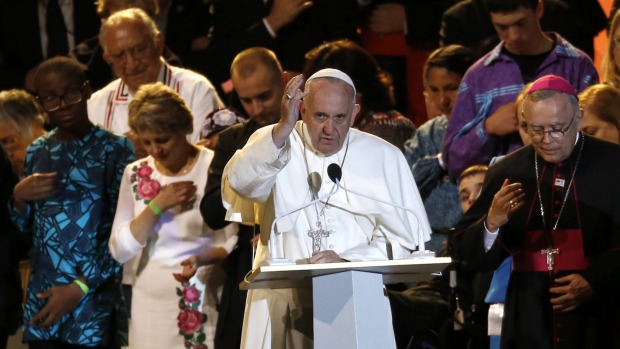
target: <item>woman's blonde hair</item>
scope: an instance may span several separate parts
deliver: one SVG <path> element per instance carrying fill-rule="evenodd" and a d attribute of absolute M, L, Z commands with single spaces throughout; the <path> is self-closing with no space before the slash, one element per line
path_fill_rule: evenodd
<path fill-rule="evenodd" d="M 620 91 L 618 88 L 604 84 L 599 84 L 588 87 L 579 96 L 579 104 L 582 109 L 587 110 L 601 120 L 614 125 L 620 134 Z"/>
<path fill-rule="evenodd" d="M 614 16 L 610 27 L 609 34 L 607 49 L 604 56 L 602 61 L 603 81 L 607 84 L 611 85 L 615 87 L 620 88 L 620 70 L 615 62 L 615 55 L 614 51 L 615 47 L 614 39 L 614 35 L 617 29 L 620 25 L 620 11 L 617 11 Z"/>
<path fill-rule="evenodd" d="M 147 130 L 152 131 L 159 131 L 185 134 L 189 134 L 193 132 L 193 118 L 192 113 L 183 100 L 174 90 L 160 82 L 147 84 L 141 86 L 130 103 L 128 111 L 129 117 L 129 127 L 136 133 Z"/>

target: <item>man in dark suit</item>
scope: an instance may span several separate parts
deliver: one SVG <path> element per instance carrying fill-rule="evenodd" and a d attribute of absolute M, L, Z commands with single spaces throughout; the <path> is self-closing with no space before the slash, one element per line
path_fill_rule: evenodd
<path fill-rule="evenodd" d="M 0 0 L 0 76 L 5 76 L 0 81 L 0 89 L 13 88 L 23 88 L 25 84 L 25 79 L 29 71 L 44 60 L 53 56 L 48 54 L 46 44 L 49 39 L 46 29 L 41 30 L 41 26 L 46 26 L 46 11 L 48 1 L 28 0 L 17 1 L 5 0 Z M 94 1 L 60 0 L 59 5 L 64 18 L 67 35 L 68 50 L 63 55 L 68 55 L 73 49 L 75 45 L 99 33 L 100 21 L 96 13 Z M 67 8 L 72 15 L 67 17 Z"/>
<path fill-rule="evenodd" d="M 226 211 L 222 204 L 221 191 L 221 181 L 224 167 L 235 152 L 243 147 L 254 131 L 261 127 L 278 122 L 280 114 L 280 103 L 288 76 L 282 69 L 276 55 L 270 50 L 260 47 L 244 50 L 235 57 L 230 70 L 236 93 L 243 110 L 251 118 L 243 123 L 232 126 L 220 133 L 213 160 L 209 169 L 207 184 L 204 197 L 201 203 L 201 212 L 206 223 L 213 229 L 219 229 L 230 223 L 225 220 Z M 239 290 L 238 286 L 252 266 L 252 240 L 254 236 L 254 227 L 239 226 L 239 239 L 236 247 L 223 263 L 227 278 L 222 294 L 214 343 L 216 349 L 229 348 L 238 349 L 240 345 L 245 302 L 247 291 Z"/>
<path fill-rule="evenodd" d="M 358 39 L 356 30 L 357 12 L 357 0 L 267 0 L 214 0 L 211 35 L 211 41 L 206 51 L 205 64 L 207 77 L 213 82 L 219 92 L 223 92 L 221 84 L 229 79 L 228 69 L 235 55 L 245 49 L 252 47 L 265 47 L 274 51 L 281 62 L 284 70 L 298 72 L 302 70 L 305 53 L 322 42 L 338 39 Z"/>

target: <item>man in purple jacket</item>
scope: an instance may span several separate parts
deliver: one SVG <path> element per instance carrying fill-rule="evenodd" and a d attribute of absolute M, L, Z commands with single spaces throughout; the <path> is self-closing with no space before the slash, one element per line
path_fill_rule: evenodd
<path fill-rule="evenodd" d="M 445 137 L 443 159 L 451 176 L 455 179 L 467 167 L 477 164 L 488 164 L 493 157 L 510 153 L 523 145 L 518 134 L 518 124 L 514 102 L 524 85 L 541 76 L 552 74 L 562 76 L 571 83 L 578 92 L 599 81 L 597 72 L 590 58 L 556 33 L 546 33 L 542 31 L 539 22 L 544 10 L 542 0 L 484 0 L 491 20 L 501 40 L 500 44 L 484 56 L 469 69 L 462 80 Z"/>

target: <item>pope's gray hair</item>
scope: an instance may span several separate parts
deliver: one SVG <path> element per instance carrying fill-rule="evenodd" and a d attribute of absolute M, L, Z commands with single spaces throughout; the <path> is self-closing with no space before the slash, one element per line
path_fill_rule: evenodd
<path fill-rule="evenodd" d="M 350 84 L 343 80 L 335 77 L 317 77 L 306 81 L 305 85 L 304 92 L 309 93 L 310 89 L 310 85 L 314 83 L 316 81 L 321 79 L 325 79 L 333 83 L 337 83 L 342 85 L 352 97 L 352 104 L 354 105 L 356 102 L 356 94 L 354 89 Z"/>

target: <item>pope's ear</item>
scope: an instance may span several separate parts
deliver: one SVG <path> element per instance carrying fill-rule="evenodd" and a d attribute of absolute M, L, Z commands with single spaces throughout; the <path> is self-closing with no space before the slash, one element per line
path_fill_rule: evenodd
<path fill-rule="evenodd" d="M 303 118 L 306 112 L 306 109 L 305 104 L 303 99 L 301 99 L 299 106 L 300 110 L 300 114 L 302 118 Z"/>
<path fill-rule="evenodd" d="M 351 119 L 350 124 L 351 128 L 353 126 L 359 113 L 360 109 L 361 108 L 359 104 L 356 103 L 353 110 Z"/>

